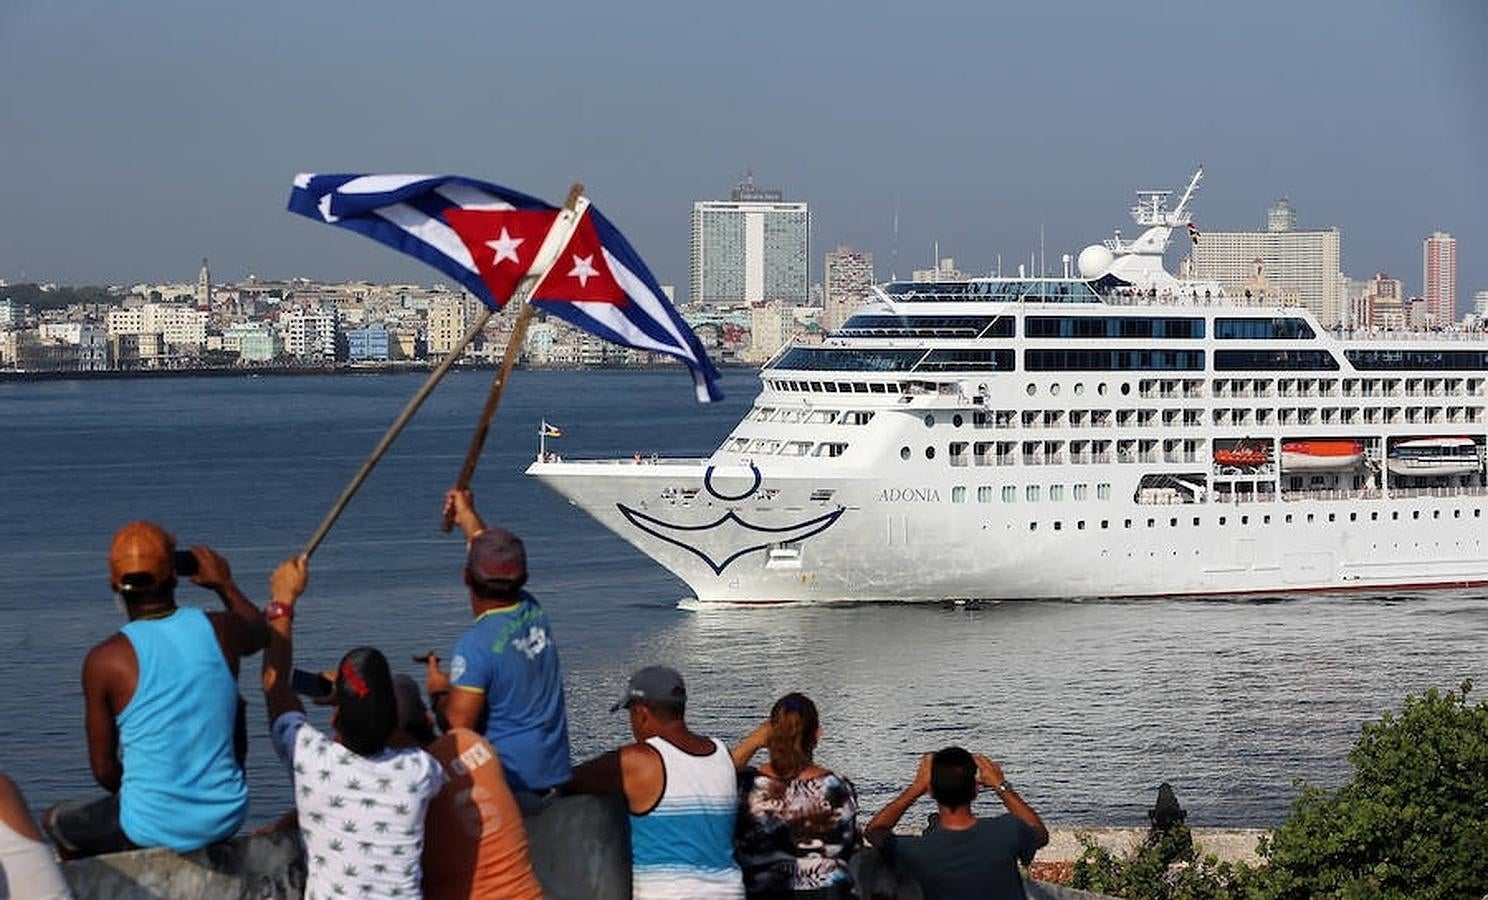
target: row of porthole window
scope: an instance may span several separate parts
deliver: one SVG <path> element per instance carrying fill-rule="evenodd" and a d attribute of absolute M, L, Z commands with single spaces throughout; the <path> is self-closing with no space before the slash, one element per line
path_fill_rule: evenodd
<path fill-rule="evenodd" d="M 1147 528 L 1159 527 L 1160 519 L 1152 516 L 1144 521 Z M 1323 521 L 1315 513 L 1306 513 L 1305 524 Z M 1179 527 L 1180 517 L 1168 517 L 1167 522 L 1168 527 Z M 1242 515 L 1237 518 L 1240 525 L 1249 525 L 1252 516 Z M 1284 524 L 1295 524 L 1294 514 L 1287 513 L 1283 518 Z M 1265 514 L 1259 517 L 1261 524 L 1271 524 L 1272 514 Z M 1132 529 L 1136 520 L 1124 519 L 1122 525 L 1124 529 Z M 1452 509 L 1452 519 L 1462 519 L 1463 509 Z M 1373 510 L 1369 515 L 1369 521 L 1380 521 L 1380 513 Z M 1442 509 L 1432 510 L 1431 519 L 1442 519 Z M 1401 511 L 1391 511 L 1390 521 L 1401 520 Z M 1412 510 L 1410 520 L 1422 519 L 1421 510 Z M 1086 522 L 1078 519 L 1075 523 L 1076 530 L 1086 530 Z M 1100 520 L 1099 527 L 1104 530 L 1111 527 L 1110 520 Z M 1029 521 L 1029 531 L 1038 531 L 1039 521 Z M 1326 522 L 1337 522 L 1337 513 L 1327 513 Z M 1202 525 L 1201 517 L 1196 516 L 1190 520 L 1195 528 Z M 1359 512 L 1349 513 L 1349 521 L 1356 522 L 1360 520 Z M 1229 516 L 1218 516 L 1218 525 L 1225 526 L 1228 522 Z M 1057 520 L 1052 523 L 1053 530 L 1061 532 L 1063 523 Z M 1482 510 L 1474 508 L 1471 516 L 1479 520 L 1482 516 Z"/>
<path fill-rule="evenodd" d="M 977 487 L 977 503 L 991 503 L 999 493 L 990 484 Z M 1001 502 L 1010 503 L 1018 501 L 1019 490 L 1017 485 L 1003 485 L 1000 489 Z M 1089 500 L 1089 484 L 1076 484 L 1069 487 L 1072 500 L 1079 501 Z M 1064 501 L 1066 485 L 1056 484 L 1047 486 L 1048 500 L 1052 502 Z M 968 491 L 967 487 L 958 485 L 951 488 L 951 503 L 967 503 Z M 1038 502 L 1041 494 L 1041 485 L 1026 485 L 1023 492 L 1025 499 L 1030 502 Z M 1111 499 L 1111 485 L 1107 483 L 1096 484 L 1096 500 L 1107 500 Z"/>
<path fill-rule="evenodd" d="M 1061 385 L 1058 381 L 1048 385 L 1046 389 L 1051 396 L 1058 396 L 1061 392 Z M 1086 385 L 1082 382 L 1076 382 L 1073 386 L 1073 394 L 1080 397 L 1086 393 Z M 1028 396 L 1035 396 L 1038 392 L 1038 384 L 1029 381 L 1024 388 Z M 1109 392 L 1108 383 L 1102 382 L 1095 385 L 1097 395 L 1104 396 Z M 1119 391 L 1124 396 L 1130 394 L 1132 388 L 1130 382 L 1124 382 L 1119 385 Z"/>

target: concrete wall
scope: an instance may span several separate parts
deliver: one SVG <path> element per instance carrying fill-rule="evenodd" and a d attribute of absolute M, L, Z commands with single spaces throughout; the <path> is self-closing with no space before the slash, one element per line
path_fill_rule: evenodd
<path fill-rule="evenodd" d="M 142 850 L 65 863 L 62 870 L 76 897 L 110 900 L 188 900 L 209 897 L 219 900 L 300 900 L 304 890 L 306 871 L 296 833 L 239 838 L 182 856 L 163 849 Z M 617 795 L 604 797 L 566 797 L 526 822 L 534 868 L 551 900 L 630 900 L 630 854 L 628 817 L 623 799 Z M 921 900 L 921 890 L 910 880 L 897 878 L 879 859 L 873 848 L 866 848 L 854 858 L 853 867 L 866 896 L 884 900 Z M 1026 883 L 1029 900 L 1095 900 L 1101 896 L 1041 882 Z"/>

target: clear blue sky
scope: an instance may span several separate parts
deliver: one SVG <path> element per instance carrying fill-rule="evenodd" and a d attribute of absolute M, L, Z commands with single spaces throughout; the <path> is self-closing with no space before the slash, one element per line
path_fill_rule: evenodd
<path fill-rule="evenodd" d="M 770 0 L 752 3 L 286 2 L 221 3 L 216 0 L 5 0 L 0 5 L 0 277 L 77 284 L 192 279 L 203 255 L 220 281 L 248 276 L 433 281 L 436 274 L 360 237 L 294 217 L 282 209 L 296 171 L 448 172 L 487 178 L 558 201 L 575 178 L 635 243 L 663 281 L 687 285 L 688 217 L 692 200 L 722 198 L 744 172 L 813 206 L 815 272 L 822 252 L 844 242 L 875 253 L 881 278 L 889 274 L 895 201 L 899 203 L 898 273 L 929 262 L 934 241 L 969 272 L 1029 257 L 1043 225 L 1050 261 L 1130 225 L 1124 213 L 1137 187 L 1179 187 L 1199 162 L 1207 169 L 1196 213 L 1201 229 L 1259 228 L 1273 199 L 1289 195 L 1304 227 L 1341 227 L 1345 270 L 1356 279 L 1386 269 L 1420 292 L 1422 238 L 1439 228 L 1459 238 L 1459 303 L 1488 286 L 1488 4 L 1478 0 L 1029 3 Z"/>

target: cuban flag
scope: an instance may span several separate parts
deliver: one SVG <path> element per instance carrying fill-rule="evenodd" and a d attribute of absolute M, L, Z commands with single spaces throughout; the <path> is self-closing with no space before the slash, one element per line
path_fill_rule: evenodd
<path fill-rule="evenodd" d="M 296 175 L 288 210 L 325 223 L 349 229 L 421 260 L 455 280 L 493 310 L 501 309 L 532 265 L 560 210 L 537 198 L 479 180 L 455 176 L 335 174 Z M 622 234 L 593 205 L 588 205 L 554 264 L 533 289 L 529 298 L 538 308 L 613 343 L 676 357 L 691 369 L 699 402 L 720 400 L 719 375 L 696 336 L 662 292 L 654 276 Z"/>

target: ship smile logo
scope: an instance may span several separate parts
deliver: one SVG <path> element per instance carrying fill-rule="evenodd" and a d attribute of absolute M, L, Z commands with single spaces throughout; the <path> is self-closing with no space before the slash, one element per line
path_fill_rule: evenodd
<path fill-rule="evenodd" d="M 758 524 L 749 521 L 731 509 L 711 522 L 699 524 L 683 524 L 664 521 L 623 504 L 617 504 L 617 508 L 632 525 L 653 537 L 692 553 L 702 560 L 718 575 L 736 560 L 748 553 L 765 550 L 775 544 L 803 541 L 830 528 L 846 510 L 840 506 L 831 512 L 791 524 L 775 526 Z M 739 502 L 754 496 L 760 489 L 762 477 L 758 469 L 751 464 L 752 484 L 741 494 L 725 494 L 713 485 L 714 467 L 709 466 L 704 475 L 704 488 L 716 499 L 727 502 Z"/>

